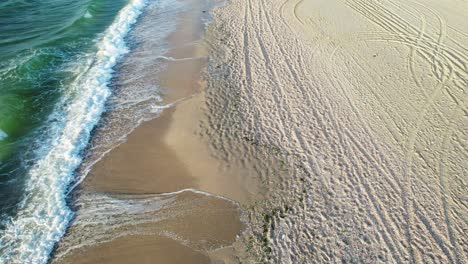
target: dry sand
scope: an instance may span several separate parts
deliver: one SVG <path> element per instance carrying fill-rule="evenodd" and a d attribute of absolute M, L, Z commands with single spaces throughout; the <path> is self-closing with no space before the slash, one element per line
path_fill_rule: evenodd
<path fill-rule="evenodd" d="M 220 131 L 214 139 L 218 145 L 248 142 L 262 149 L 270 149 L 272 154 L 283 160 L 287 168 L 276 177 L 265 176 L 278 188 L 270 194 L 270 205 L 251 213 L 255 231 L 246 239 L 251 256 L 273 263 L 468 263 L 467 145 L 467 81 L 468 5 L 466 1 L 340 0 L 231 0 L 227 6 L 216 11 L 214 22 L 211 26 L 212 46 L 216 47 L 210 66 L 211 76 L 207 101 L 213 122 L 219 122 L 231 132 Z"/>

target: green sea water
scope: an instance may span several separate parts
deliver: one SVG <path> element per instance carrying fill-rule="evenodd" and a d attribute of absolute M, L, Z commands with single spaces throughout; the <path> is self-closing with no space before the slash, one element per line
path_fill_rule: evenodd
<path fill-rule="evenodd" d="M 84 178 L 94 158 L 98 159 L 144 119 L 155 117 L 161 109 L 158 83 L 148 77 L 164 67 L 160 59 L 168 47 L 165 41 L 174 28 L 176 14 L 185 8 L 182 2 L 175 0 L 5 0 L 0 5 L 0 263 L 48 263 L 58 242 L 65 234 L 75 215 L 73 204 L 78 203 L 80 195 L 72 191 Z"/>
<path fill-rule="evenodd" d="M 103 0 L 60 0 L 26 1 L 10 0 L 0 4 L 0 129 L 6 135 L 0 142 L 0 160 L 1 164 L 8 163 L 10 158 L 21 151 L 22 141 L 36 128 L 41 125 L 45 118 L 53 109 L 55 103 L 66 83 L 75 77 L 73 72 L 69 72 L 65 65 L 87 50 L 93 48 L 93 41 L 99 33 L 103 31 L 113 19 L 117 11 L 124 5 L 126 1 L 120 0 L 109 1 Z"/>
<path fill-rule="evenodd" d="M 23 194 L 26 173 L 35 161 L 34 152 L 41 147 L 41 139 L 47 139 L 46 131 L 53 121 L 53 114 L 62 95 L 67 92 L 67 85 L 84 73 L 76 70 L 84 54 L 92 54 L 96 47 L 95 43 L 104 30 L 111 24 L 119 10 L 129 2 L 125 0 L 7 0 L 0 3 L 0 216 L 2 221 L 14 215 Z"/>

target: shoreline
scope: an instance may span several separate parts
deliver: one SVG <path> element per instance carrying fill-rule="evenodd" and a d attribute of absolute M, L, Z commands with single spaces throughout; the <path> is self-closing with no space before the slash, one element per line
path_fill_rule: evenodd
<path fill-rule="evenodd" d="M 34 137 L 21 144 L 27 144 L 33 148 L 24 150 L 26 157 L 18 156 L 19 160 L 10 162 L 12 166 L 21 173 L 10 180 L 19 183 L 18 187 L 11 188 L 14 192 L 10 212 L 2 212 L 2 227 L 0 233 L 0 262 L 17 263 L 29 262 L 38 263 L 46 263 L 58 242 L 64 234 L 74 214 L 67 205 L 67 189 L 73 182 L 76 170 L 82 162 L 81 152 L 87 147 L 92 131 L 100 120 L 110 93 L 108 84 L 111 80 L 113 68 L 127 50 L 125 38 L 146 4 L 139 0 L 132 0 L 123 5 L 117 13 L 113 13 L 110 20 L 106 19 L 100 20 L 106 24 L 99 37 L 90 41 L 74 54 L 57 55 L 66 51 L 59 46 L 51 45 L 50 59 L 41 60 L 41 48 L 30 47 L 33 60 L 38 67 L 31 69 L 25 64 L 12 65 L 12 69 L 25 67 L 25 74 L 29 75 L 31 70 L 32 84 L 38 77 L 33 77 L 35 72 L 44 70 L 55 59 L 58 66 L 54 72 L 43 72 L 47 78 L 55 79 L 55 85 L 47 86 L 51 93 L 51 100 L 44 104 L 45 108 L 38 107 L 34 112 L 43 114 L 35 116 L 41 119 L 28 134 Z M 33 17 L 40 17 L 44 6 L 31 4 L 31 10 L 35 10 Z M 21 109 L 28 100 L 27 96 L 21 99 L 13 97 L 13 103 Z M 52 77 L 57 73 L 62 74 L 68 71 L 74 72 L 63 78 Z M 24 158 L 28 159 L 26 168 L 22 163 Z M 15 79 L 21 76 L 14 74 L 10 77 Z M 103 8 L 103 14 L 110 10 Z M 36 95 L 42 95 L 39 88 Z M 75 44 L 85 44 L 79 40 Z M 4 213 L 14 213 L 7 217 Z M 64 14 L 57 10 L 57 15 Z M 60 34 L 62 39 L 66 35 Z M 36 104 L 41 105 L 39 99 Z M 26 107 L 22 114 L 26 114 Z M 69 24 L 66 29 L 73 25 Z M 88 50 L 92 44 L 93 48 Z"/>
<path fill-rule="evenodd" d="M 234 200 L 246 206 L 257 197 L 255 180 L 249 179 L 245 168 L 231 166 L 214 157 L 202 128 L 202 123 L 206 123 L 205 83 L 202 77 L 207 66 L 208 49 L 202 37 L 205 31 L 202 17 L 207 16 L 206 1 L 191 0 L 183 2 L 189 9 L 181 12 L 176 29 L 167 38 L 169 50 L 164 56 L 167 66 L 158 73 L 164 105 L 174 104 L 163 110 L 158 117 L 142 123 L 126 136 L 126 140 L 113 149 L 94 164 L 77 191 L 77 216 L 66 235 L 59 244 L 53 259 L 52 263 L 87 263 L 99 260 L 102 263 L 125 263 L 131 259 L 143 263 L 164 259 L 166 263 L 211 263 L 211 261 L 233 261 L 237 258 L 232 245 L 246 229 L 243 210 Z M 78 232 L 100 232 L 97 227 L 82 226 L 88 217 L 100 218 L 86 211 L 94 205 L 81 201 L 87 196 L 96 194 L 96 201 L 111 199 L 122 199 L 137 202 L 148 197 L 155 199 L 169 195 L 177 201 L 179 196 L 187 196 L 188 189 L 193 189 L 212 194 L 206 202 L 200 204 L 195 201 L 206 195 L 193 192 L 193 202 L 183 200 L 183 207 L 179 201 L 168 207 L 167 212 L 157 210 L 151 213 L 160 218 L 172 211 L 178 212 L 185 207 L 192 208 L 187 212 L 183 210 L 179 218 L 166 223 L 155 219 L 153 224 L 135 224 L 136 234 L 128 234 L 118 226 L 111 232 L 115 238 L 108 238 L 93 245 L 79 245 Z M 145 214 L 128 215 L 128 221 L 140 221 L 149 217 Z M 186 225 L 196 226 L 197 219 L 204 219 L 195 230 L 185 230 Z M 205 248 L 202 241 L 210 241 L 211 246 Z M 109 215 L 114 214 L 113 210 L 118 210 L 111 207 Z M 153 247 L 165 249 L 153 251 Z M 126 248 L 125 252 L 121 252 L 118 248 Z M 154 233 L 148 236 L 139 233 Z M 205 210 L 198 211 L 199 206 Z M 145 257 L 138 257 L 144 253 Z"/>
<path fill-rule="evenodd" d="M 181 28 L 169 37 L 172 46 L 187 42 L 190 46 L 164 54 L 168 67 L 161 71 L 164 104 L 177 103 L 163 111 L 159 117 L 140 125 L 117 147 L 96 164 L 82 185 L 78 218 L 62 245 L 81 248 L 64 257 L 68 260 L 126 261 L 135 256 L 141 262 L 160 257 L 150 248 L 132 248 L 122 254 L 118 249 L 145 241 L 155 247 L 167 245 L 166 257 L 177 257 L 177 250 L 184 252 L 184 260 L 168 259 L 167 263 L 188 262 L 191 255 L 201 263 L 276 262 L 280 263 L 337 262 L 447 262 L 462 263 L 466 260 L 464 228 L 464 197 L 467 189 L 462 177 L 466 155 L 465 111 L 466 57 L 460 49 L 468 40 L 457 27 L 463 24 L 457 3 L 441 9 L 436 0 L 427 0 L 424 5 L 404 2 L 329 1 L 231 0 L 226 6 L 210 11 L 200 8 L 199 0 L 189 0 L 198 8 L 188 9 Z M 191 23 L 190 18 L 198 21 L 206 12 L 211 12 L 213 19 L 200 42 L 202 24 Z M 90 247 L 81 247 L 79 229 L 93 233 L 89 238 L 98 240 Z M 192 191 L 178 191 L 188 188 L 210 193 L 206 195 Z M 109 232 L 106 220 L 117 227 Z M 456 25 L 449 30 L 443 26 L 450 23 Z M 106 214 L 95 213 L 105 207 Z"/>
<path fill-rule="evenodd" d="M 251 196 L 257 192 L 258 184 L 247 176 L 251 173 L 242 167 L 224 163 L 210 149 L 210 139 L 205 137 L 213 128 L 206 126 L 207 120 L 206 97 L 205 92 L 207 84 L 205 78 L 209 53 L 209 37 L 204 35 L 205 30 L 204 19 L 206 12 L 203 7 L 204 0 L 187 0 L 186 3 L 190 10 L 182 13 L 179 19 L 183 21 L 168 38 L 168 45 L 172 48 L 163 56 L 175 59 L 167 62 L 167 66 L 158 75 L 163 95 L 162 105 L 172 105 L 164 109 L 157 118 L 144 122 L 126 137 L 126 141 L 119 145 L 95 164 L 82 184 L 82 188 L 86 191 L 121 193 L 168 193 L 188 188 L 192 188 L 229 198 L 246 204 Z M 215 3 L 209 5 L 214 8 Z"/>

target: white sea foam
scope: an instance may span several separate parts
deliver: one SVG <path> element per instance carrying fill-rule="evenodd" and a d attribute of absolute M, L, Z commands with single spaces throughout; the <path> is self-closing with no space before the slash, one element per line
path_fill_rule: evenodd
<path fill-rule="evenodd" d="M 0 141 L 6 139 L 8 136 L 8 134 L 2 130 L 0 128 Z"/>
<path fill-rule="evenodd" d="M 65 193 L 73 177 L 73 172 L 81 162 L 80 152 L 84 149 L 89 139 L 91 131 L 98 121 L 104 109 L 105 102 L 110 93 L 108 86 L 112 73 L 112 69 L 116 63 L 128 50 L 124 41 L 125 36 L 136 21 L 146 3 L 146 0 L 131 0 L 129 4 L 121 10 L 112 24 L 104 33 L 101 40 L 97 43 L 98 51 L 92 59 L 88 58 L 82 62 L 86 69 L 71 86 L 67 105 L 50 132 L 50 137 L 53 138 L 52 145 L 48 147 L 28 173 L 28 179 L 26 192 L 17 215 L 7 223 L 5 230 L 0 233 L 0 263 L 46 263 L 55 243 L 62 237 L 73 214 L 67 206 Z"/>
<path fill-rule="evenodd" d="M 93 17 L 89 11 L 86 11 L 86 12 L 83 17 L 86 18 L 92 18 Z"/>
<path fill-rule="evenodd" d="M 206 57 L 192 57 L 182 58 L 178 58 L 163 56 L 159 56 L 159 59 L 173 62 L 177 62 L 186 61 L 195 60 L 206 59 Z"/>

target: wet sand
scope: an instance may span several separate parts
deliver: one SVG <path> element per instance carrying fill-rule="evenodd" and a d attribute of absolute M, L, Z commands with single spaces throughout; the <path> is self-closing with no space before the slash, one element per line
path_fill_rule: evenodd
<path fill-rule="evenodd" d="M 245 225 L 240 221 L 241 213 L 237 204 L 231 201 L 214 196 L 187 190 L 171 194 L 149 195 L 128 194 L 124 195 L 93 193 L 83 193 L 79 200 L 81 206 L 77 216 L 67 235 L 63 238 L 52 262 L 57 263 L 120 263 L 211 263 L 210 260 L 232 257 L 225 254 L 211 257 L 211 252 L 228 248 L 234 243 L 239 231 L 245 229 Z"/>
<path fill-rule="evenodd" d="M 76 256 L 65 257 L 61 263 L 129 263 L 130 261 L 134 263 L 155 263 L 156 259 L 160 263 L 186 263 L 190 261 L 194 263 L 210 263 L 210 258 L 199 252 L 193 250 L 167 237 L 154 235 L 152 236 L 127 236 L 113 240 L 112 242 L 98 245 Z"/>
<path fill-rule="evenodd" d="M 210 153 L 209 145 L 200 134 L 201 132 L 200 123 L 203 118 L 203 94 L 199 93 L 173 107 L 166 110 L 156 119 L 142 125 L 130 134 L 126 142 L 115 149 L 95 165 L 84 184 L 86 189 L 98 192 L 125 193 L 157 193 L 172 192 L 188 188 L 192 188 L 224 196 L 246 204 L 256 190 L 255 181 L 248 178 L 249 172 L 241 168 L 226 168 L 224 164 Z"/>

